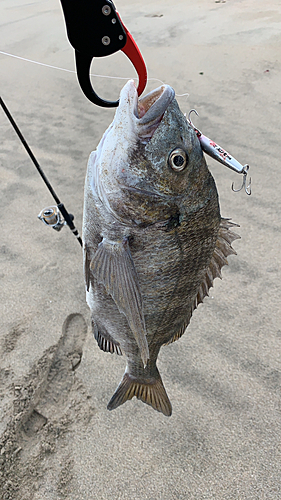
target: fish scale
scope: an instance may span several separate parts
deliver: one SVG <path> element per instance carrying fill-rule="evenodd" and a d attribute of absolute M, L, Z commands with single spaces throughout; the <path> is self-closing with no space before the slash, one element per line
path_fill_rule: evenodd
<path fill-rule="evenodd" d="M 238 236 L 231 231 L 232 222 L 221 218 L 216 186 L 206 164 L 196 132 L 180 111 L 172 88 L 166 84 L 139 100 L 134 83 L 130 80 L 121 91 L 119 107 L 112 123 L 105 133 L 95 152 L 90 155 L 85 185 L 85 197 L 83 222 L 84 262 L 87 301 L 92 313 L 93 332 L 101 351 L 125 355 L 127 362 L 124 376 L 108 404 L 108 409 L 115 409 L 134 396 L 168 416 L 172 414 L 172 407 L 156 365 L 160 348 L 180 338 L 189 324 L 193 311 L 203 300 L 216 277 L 221 277 L 221 268 L 227 264 L 227 257 L 235 252 L 230 245 Z M 138 109 L 143 110 L 140 117 Z"/>

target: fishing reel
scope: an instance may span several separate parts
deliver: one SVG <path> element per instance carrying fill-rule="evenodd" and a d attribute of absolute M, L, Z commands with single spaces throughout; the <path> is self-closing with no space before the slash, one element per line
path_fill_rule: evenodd
<path fill-rule="evenodd" d="M 46 208 L 45 208 L 39 213 L 38 218 L 46 225 L 50 227 L 51 227 L 57 231 L 60 231 L 67 223 L 64 219 L 60 211 L 57 206 L 51 206 Z M 75 217 L 71 214 L 70 213 L 69 215 L 72 221 Z"/>

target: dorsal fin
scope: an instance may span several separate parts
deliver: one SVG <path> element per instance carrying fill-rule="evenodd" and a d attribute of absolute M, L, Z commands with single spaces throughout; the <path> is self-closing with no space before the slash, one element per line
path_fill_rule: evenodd
<path fill-rule="evenodd" d="M 237 254 L 231 245 L 233 241 L 241 237 L 229 229 L 233 227 L 239 227 L 239 225 L 231 222 L 229 219 L 221 219 L 221 221 L 217 239 L 214 251 L 208 268 L 207 268 L 205 276 L 192 303 L 184 324 L 181 327 L 166 345 L 167 345 L 179 339 L 185 331 L 190 321 L 193 312 L 203 300 L 207 296 L 209 295 L 208 291 L 213 286 L 213 282 L 216 277 L 222 279 L 221 270 L 224 265 L 228 265 L 227 257 L 232 254 L 236 255 Z"/>

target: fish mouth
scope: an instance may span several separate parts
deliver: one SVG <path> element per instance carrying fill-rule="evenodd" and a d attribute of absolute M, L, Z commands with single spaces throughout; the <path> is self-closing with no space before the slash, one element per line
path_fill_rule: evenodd
<path fill-rule="evenodd" d="M 170 103 L 175 98 L 175 91 L 168 85 L 162 85 L 162 86 L 152 91 L 145 96 L 138 99 L 138 104 L 137 108 L 138 114 L 138 136 L 142 143 L 146 143 L 150 141 L 162 120 L 164 114 Z"/>
<path fill-rule="evenodd" d="M 166 110 L 175 96 L 175 92 L 173 88 L 165 84 L 148 93 L 145 97 L 138 98 L 137 90 L 134 81 L 130 80 L 123 89 L 120 96 L 120 103 L 119 105 L 121 108 L 129 105 L 129 112 L 136 122 L 136 128 L 137 134 L 141 142 L 145 144 L 150 141 L 153 135 L 160 124 Z"/>
<path fill-rule="evenodd" d="M 174 89 L 168 85 L 163 85 L 152 91 L 145 96 L 138 99 L 138 113 L 137 117 L 141 123 L 146 123 L 158 117 L 161 117 L 174 97 L 175 93 Z"/>

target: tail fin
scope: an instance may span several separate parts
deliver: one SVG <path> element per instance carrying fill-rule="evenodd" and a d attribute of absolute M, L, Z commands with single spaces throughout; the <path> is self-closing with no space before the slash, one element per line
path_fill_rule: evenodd
<path fill-rule="evenodd" d="M 125 372 L 124 376 L 108 404 L 107 409 L 112 410 L 121 405 L 135 396 L 145 403 L 151 406 L 156 410 L 163 413 L 166 416 L 171 416 L 172 412 L 172 407 L 158 371 L 157 369 L 158 378 L 151 379 L 146 382 L 140 381 L 136 378 Z"/>

